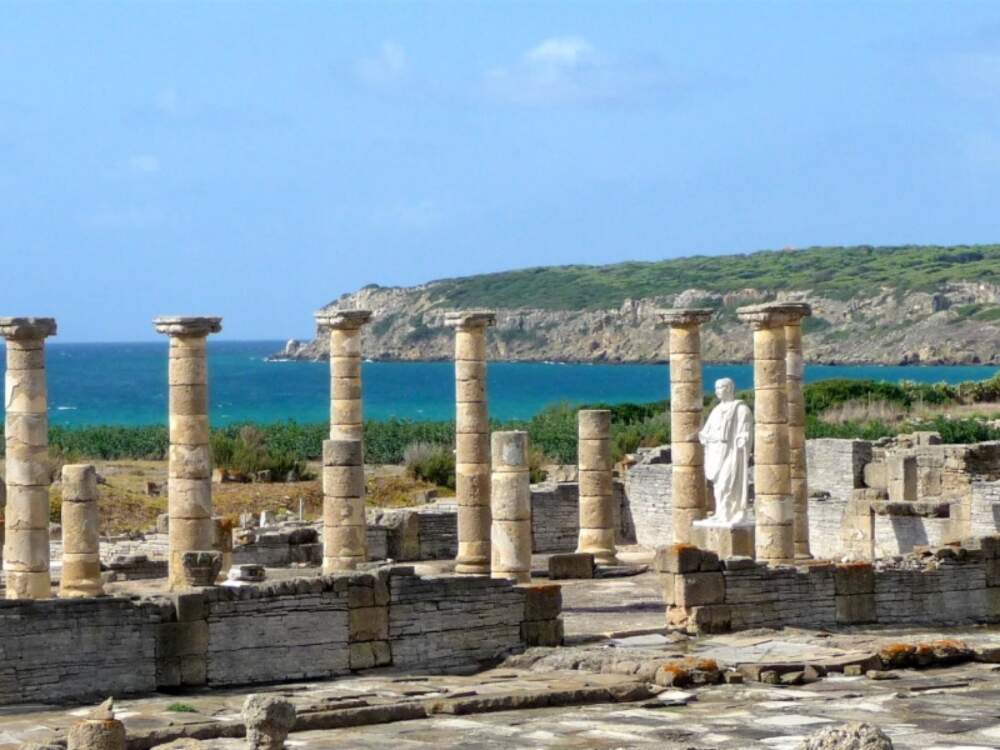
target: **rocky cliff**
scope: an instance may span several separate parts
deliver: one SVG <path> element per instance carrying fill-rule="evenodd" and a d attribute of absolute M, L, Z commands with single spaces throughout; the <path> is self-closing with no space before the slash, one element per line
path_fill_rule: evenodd
<path fill-rule="evenodd" d="M 857 277 L 857 293 L 845 292 L 841 277 L 834 278 L 839 286 L 820 284 L 785 289 L 774 283 L 727 290 L 698 287 L 634 298 L 620 296 L 616 306 L 600 310 L 576 302 L 573 309 L 558 309 L 570 289 L 557 289 L 548 297 L 542 289 L 536 305 L 503 307 L 494 303 L 524 291 L 526 274 L 535 279 L 547 273 L 549 289 L 561 269 L 542 269 L 434 282 L 411 288 L 385 288 L 373 285 L 339 298 L 325 308 L 369 308 L 375 313 L 363 336 L 364 356 L 378 360 L 430 360 L 451 358 L 454 333 L 443 325 L 446 310 L 484 306 L 497 312 L 497 325 L 489 334 L 490 359 L 518 361 L 652 362 L 668 359 L 666 328 L 658 322 L 655 310 L 665 307 L 699 306 L 716 308 L 715 318 L 703 328 L 703 349 L 706 362 L 739 362 L 751 359 L 751 332 L 736 316 L 737 306 L 774 299 L 805 300 L 812 304 L 814 316 L 805 323 L 805 347 L 808 360 L 815 363 L 886 364 L 1000 364 L 1000 281 L 995 280 L 1000 261 L 990 252 L 931 249 L 934 268 L 942 268 L 937 278 L 923 277 L 921 286 L 882 283 L 866 288 L 854 261 L 856 249 L 845 249 L 835 258 L 852 267 L 842 273 Z M 322 336 L 311 342 L 290 341 L 278 358 L 319 359 L 327 356 L 327 341 Z M 773 277 L 774 264 L 787 261 L 780 253 L 763 253 L 750 256 L 733 256 L 745 265 L 752 258 Z M 967 278 L 941 280 L 953 268 L 939 259 L 958 264 L 971 257 L 975 267 L 963 269 Z M 924 255 L 899 254 L 900 275 L 911 271 Z M 890 249 L 874 254 L 885 282 L 885 259 L 894 260 Z M 610 277 L 623 266 L 636 275 L 634 263 L 608 267 Z M 808 266 L 811 261 L 808 251 L 793 260 Z M 831 250 L 815 255 L 819 261 L 829 263 Z M 469 295 L 468 288 L 492 290 L 490 294 Z M 588 271 L 587 267 L 568 267 L 565 273 Z M 509 296 L 503 285 L 516 283 Z M 867 263 L 871 249 L 859 256 Z M 820 278 L 831 279 L 829 267 Z M 729 258 L 712 259 L 723 265 Z M 700 259 L 664 263 L 690 263 Z"/>

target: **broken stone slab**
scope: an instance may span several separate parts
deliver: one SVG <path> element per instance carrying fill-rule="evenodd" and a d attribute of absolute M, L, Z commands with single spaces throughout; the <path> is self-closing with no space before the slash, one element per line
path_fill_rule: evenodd
<path fill-rule="evenodd" d="M 255 564 L 240 564 L 232 566 L 228 572 L 227 578 L 231 581 L 237 581 L 255 583 L 263 582 L 266 578 L 266 570 L 263 565 Z"/>
<path fill-rule="evenodd" d="M 697 699 L 695 694 L 691 692 L 676 690 L 671 690 L 658 693 L 655 701 L 645 704 L 644 707 L 671 706 L 681 706 L 686 705 L 692 701 Z"/>
<path fill-rule="evenodd" d="M 549 575 L 550 580 L 573 579 L 590 579 L 594 577 L 594 555 L 590 553 L 565 553 L 550 556 L 548 561 Z"/>

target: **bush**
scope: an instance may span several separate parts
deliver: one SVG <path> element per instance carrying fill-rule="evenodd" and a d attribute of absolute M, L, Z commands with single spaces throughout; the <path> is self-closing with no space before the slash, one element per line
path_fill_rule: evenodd
<path fill-rule="evenodd" d="M 406 447 L 404 454 L 404 463 L 410 476 L 415 479 L 454 489 L 456 484 L 455 473 L 455 455 L 450 446 L 438 443 L 416 443 Z"/>

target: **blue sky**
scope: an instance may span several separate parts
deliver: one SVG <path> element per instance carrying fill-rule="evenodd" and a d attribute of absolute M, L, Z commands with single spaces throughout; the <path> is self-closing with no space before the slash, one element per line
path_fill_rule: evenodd
<path fill-rule="evenodd" d="M 969 243 L 1000 240 L 1000 3 L 773 2 L 309 3 L 286 0 L 264 3 L 4 3 L 0 23 L 0 314 L 56 315 L 63 341 L 154 339 L 149 320 L 156 313 L 221 313 L 229 339 L 307 337 L 315 307 L 365 284 L 408 285 L 442 277 L 545 264 L 598 263 L 819 244 Z"/>

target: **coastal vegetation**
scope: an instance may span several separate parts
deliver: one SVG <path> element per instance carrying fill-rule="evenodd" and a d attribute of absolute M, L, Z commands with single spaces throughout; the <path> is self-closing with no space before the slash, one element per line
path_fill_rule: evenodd
<path fill-rule="evenodd" d="M 1000 245 L 969 246 L 819 247 L 721 256 L 698 256 L 652 262 L 629 262 L 603 266 L 572 265 L 533 268 L 432 282 L 436 292 L 449 307 L 536 308 L 559 310 L 609 309 L 618 307 L 627 299 L 644 299 L 696 289 L 724 293 L 748 289 L 810 289 L 815 294 L 835 299 L 850 299 L 861 289 L 889 288 L 901 294 L 913 291 L 932 291 L 942 283 L 959 281 L 1000 282 Z M 993 319 L 993 307 L 972 306 L 965 314 Z"/>
<path fill-rule="evenodd" d="M 868 380 L 826 380 L 804 386 L 808 437 L 877 438 L 917 430 L 937 430 L 947 442 L 963 443 L 1000 438 L 1000 427 L 989 418 L 1000 415 L 1000 375 L 987 380 L 954 385 L 902 382 L 897 384 Z M 491 429 L 526 429 L 534 449 L 532 461 L 537 477 L 544 462 L 571 463 L 576 461 L 576 412 L 581 408 L 606 408 L 612 410 L 612 442 L 616 458 L 644 447 L 670 443 L 669 403 L 663 401 L 654 403 L 594 404 L 585 407 L 562 403 L 550 405 L 530 419 L 491 423 Z M 318 459 L 329 430 L 325 423 L 305 424 L 290 422 L 258 425 L 236 425 L 213 429 L 212 443 L 215 465 L 248 475 L 268 469 L 277 480 L 291 474 L 306 475 L 306 462 Z M 393 419 L 365 423 L 365 459 L 372 464 L 406 464 L 412 477 L 452 487 L 454 422 Z M 76 428 L 50 427 L 50 446 L 55 463 L 82 460 L 164 460 L 167 454 L 168 434 L 165 425 L 140 427 L 104 426 Z M 752 390 L 739 395 L 752 404 Z M 706 409 L 713 405 L 712 397 L 706 397 Z"/>

